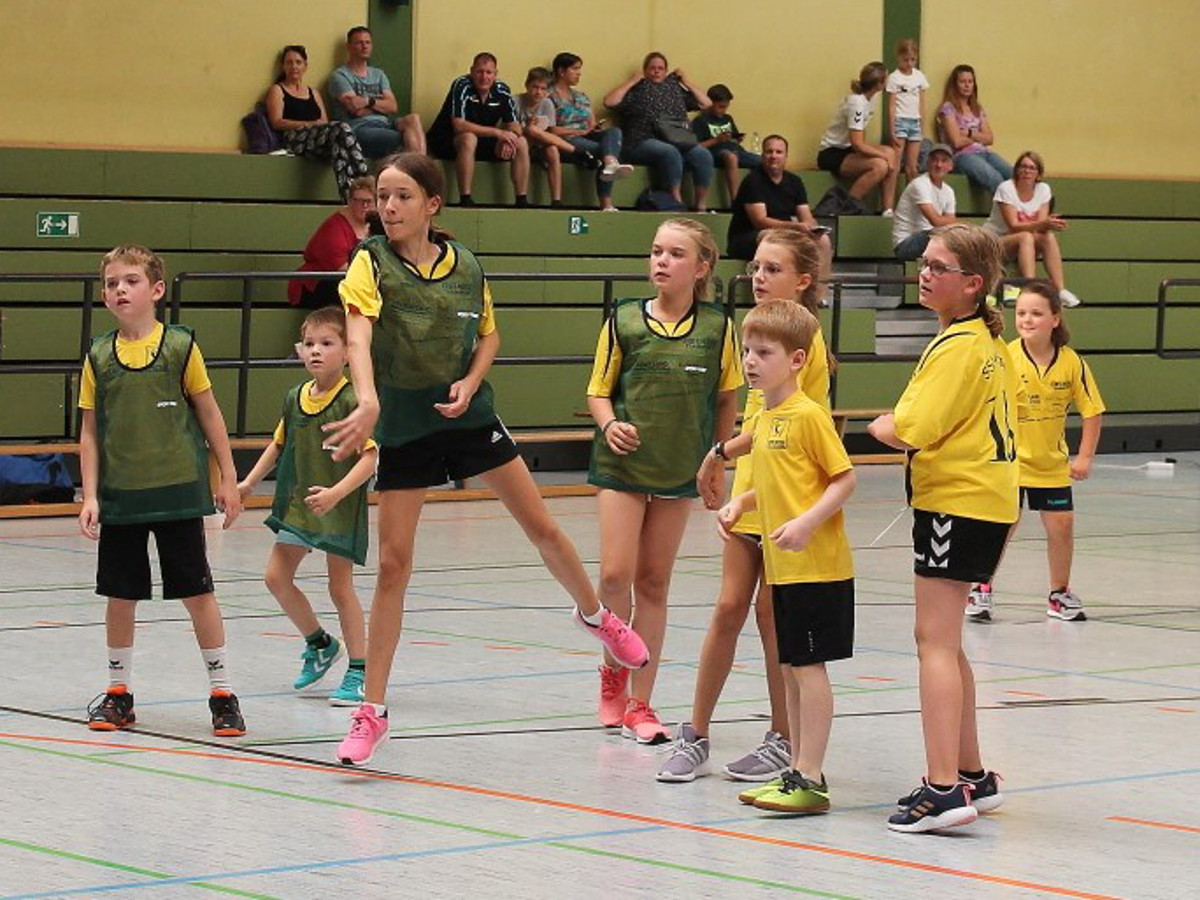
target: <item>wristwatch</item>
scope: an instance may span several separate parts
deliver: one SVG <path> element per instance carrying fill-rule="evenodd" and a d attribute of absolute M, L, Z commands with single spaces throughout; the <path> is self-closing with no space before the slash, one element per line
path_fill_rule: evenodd
<path fill-rule="evenodd" d="M 724 445 L 724 441 L 717 441 L 711 449 L 714 455 L 719 458 L 725 461 L 729 461 L 729 458 L 726 454 Z"/>

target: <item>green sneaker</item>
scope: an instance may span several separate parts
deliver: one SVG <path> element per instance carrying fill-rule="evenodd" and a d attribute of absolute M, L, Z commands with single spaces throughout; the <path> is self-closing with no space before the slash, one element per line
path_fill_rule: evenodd
<path fill-rule="evenodd" d="M 364 684 L 365 674 L 364 670 L 356 668 L 348 668 L 344 675 L 340 686 L 330 694 L 328 701 L 331 706 L 360 706 L 364 701 Z"/>
<path fill-rule="evenodd" d="M 301 673 L 295 680 L 293 685 L 295 690 L 302 690 L 311 686 L 323 678 L 344 653 L 340 642 L 330 635 L 330 642 L 323 650 L 312 646 L 307 646 L 302 654 L 303 665 Z"/>
<path fill-rule="evenodd" d="M 805 815 L 827 812 L 830 807 L 828 786 L 824 780 L 819 784 L 806 778 L 799 771 L 791 770 L 782 776 L 782 784 L 780 788 L 757 796 L 753 803 L 755 808 L 778 812 Z"/>
<path fill-rule="evenodd" d="M 757 785 L 738 794 L 738 800 L 742 803 L 748 805 L 754 805 L 757 798 L 762 795 L 779 790 L 783 785 L 783 777 L 778 777 L 767 783 Z"/>

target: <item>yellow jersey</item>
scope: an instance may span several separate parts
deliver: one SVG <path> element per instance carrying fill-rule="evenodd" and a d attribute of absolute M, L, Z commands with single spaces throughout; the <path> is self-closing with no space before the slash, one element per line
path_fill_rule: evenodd
<path fill-rule="evenodd" d="M 829 394 L 830 378 L 827 349 L 820 328 L 815 334 L 803 367 L 797 374 L 797 387 L 821 407 L 830 412 Z M 731 496 L 736 496 L 752 489 L 752 464 L 750 454 L 737 458 Z M 753 432 L 754 418 L 763 408 L 762 390 L 752 388 L 748 391 L 742 417 L 742 432 Z M 758 511 L 752 511 L 743 516 L 732 530 L 736 533 L 758 535 L 762 532 Z"/>
<path fill-rule="evenodd" d="M 1022 390 L 1018 405 L 1018 454 L 1020 466 L 1019 485 L 1027 487 L 1064 487 L 1070 485 L 1069 452 L 1065 437 L 1067 410 L 1072 403 L 1083 418 L 1091 418 L 1104 413 L 1105 406 L 1089 367 L 1075 351 L 1066 345 L 1058 348 L 1050 363 L 1042 370 L 1030 356 L 1019 337 L 1009 344 L 1009 350 L 1021 382 Z"/>
<path fill-rule="evenodd" d="M 894 411 L 896 437 L 912 447 L 906 463 L 906 490 L 912 508 L 999 523 L 1013 523 L 1018 518 L 1018 470 L 1016 443 L 1018 378 L 1007 347 L 999 337 L 993 337 L 979 314 L 955 320 L 929 343 Z"/>
<path fill-rule="evenodd" d="M 828 411 L 798 389 L 781 405 L 760 411 L 754 422 L 752 461 L 752 481 L 762 528 L 762 542 L 766 580 L 771 584 L 842 581 L 854 577 L 853 564 L 841 509 L 815 529 L 810 545 L 801 551 L 783 551 L 767 538 L 770 533 L 815 505 L 835 476 L 853 469 L 846 450 L 835 429 Z"/>
<path fill-rule="evenodd" d="M 326 409 L 333 400 L 338 396 L 348 379 L 343 375 L 335 385 L 328 391 L 321 394 L 313 395 L 312 391 L 315 385 L 315 380 L 311 380 L 304 383 L 299 392 L 299 406 L 306 415 L 314 416 Z M 282 449 L 286 441 L 286 421 L 281 418 L 273 434 L 272 442 Z M 373 438 L 368 438 L 362 448 L 362 452 L 378 448 Z"/>
<path fill-rule="evenodd" d="M 118 331 L 116 339 L 116 354 L 120 363 L 130 369 L 144 369 L 154 361 L 162 342 L 164 326 L 160 321 L 146 338 L 134 341 L 122 339 Z M 194 396 L 212 388 L 198 343 L 193 344 L 184 372 L 183 389 L 185 395 Z M 89 358 L 85 358 L 80 385 L 78 408 L 88 410 L 95 409 L 96 380 Z"/>

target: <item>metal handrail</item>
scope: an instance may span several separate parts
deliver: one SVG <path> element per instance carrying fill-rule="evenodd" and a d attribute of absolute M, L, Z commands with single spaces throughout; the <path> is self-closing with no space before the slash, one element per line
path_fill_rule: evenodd
<path fill-rule="evenodd" d="M 1155 352 L 1161 359 L 1187 359 L 1200 358 L 1200 348 L 1192 348 L 1168 350 L 1165 345 L 1165 322 L 1168 305 L 1167 300 L 1167 293 L 1171 288 L 1180 287 L 1200 287 L 1200 279 L 1190 278 L 1167 278 L 1160 281 L 1158 289 L 1156 320 Z M 1177 307 L 1185 305 L 1192 308 L 1198 304 L 1188 303 L 1186 304 L 1176 304 Z"/>

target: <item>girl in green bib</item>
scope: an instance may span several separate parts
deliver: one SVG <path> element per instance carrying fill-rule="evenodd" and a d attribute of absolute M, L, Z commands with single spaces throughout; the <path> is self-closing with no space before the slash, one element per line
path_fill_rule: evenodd
<path fill-rule="evenodd" d="M 478 476 L 501 500 L 537 549 L 550 572 L 576 601 L 575 623 L 600 640 L 622 666 L 644 666 L 648 655 L 640 637 L 600 604 L 573 545 L 550 515 L 509 433 L 495 412 L 491 387 L 484 379 L 499 348 L 490 292 L 480 264 L 471 251 L 432 225 L 445 196 L 441 165 L 422 154 L 404 153 L 385 159 L 377 180 L 377 208 L 385 234 L 367 239 L 358 249 L 339 289 L 347 314 L 349 361 L 358 401 L 356 408 L 341 420 L 323 427 L 335 461 L 350 457 L 373 434 L 380 447 L 376 487 L 378 492 L 379 570 L 368 630 L 365 702 L 353 713 L 349 735 L 337 749 L 337 758 L 345 765 L 365 765 L 389 733 L 385 691 L 401 629 L 417 524 L 428 487 Z"/>
<path fill-rule="evenodd" d="M 656 295 L 620 301 L 601 330 L 592 377 L 587 390 L 589 410 L 596 424 L 589 481 L 598 487 L 601 553 L 600 597 L 623 616 L 635 609 L 631 623 L 650 650 L 651 662 L 632 677 L 608 658 L 600 668 L 599 720 L 608 727 L 622 727 L 624 735 L 641 743 L 663 743 L 669 738 L 650 702 L 665 632 L 670 576 L 697 489 L 695 473 L 713 440 L 730 437 L 736 414 L 736 390 L 743 381 L 732 325 L 722 308 L 705 301 L 718 253 L 709 229 L 690 219 L 669 219 L 657 229 L 649 258 L 650 276 Z"/>

